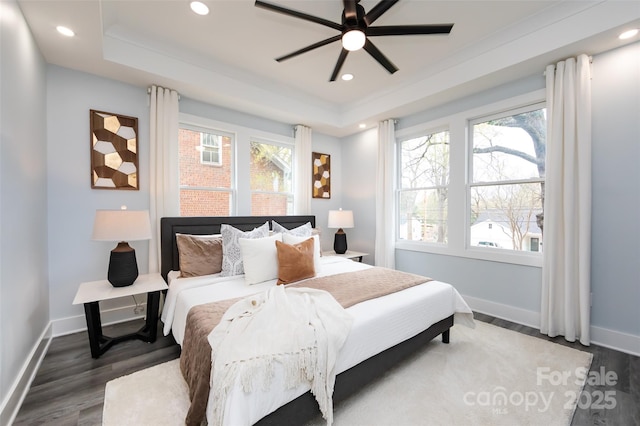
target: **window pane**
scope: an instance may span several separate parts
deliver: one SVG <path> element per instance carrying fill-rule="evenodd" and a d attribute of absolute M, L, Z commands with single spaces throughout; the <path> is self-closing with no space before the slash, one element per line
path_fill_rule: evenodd
<path fill-rule="evenodd" d="M 289 147 L 258 142 L 251 142 L 251 161 L 250 168 L 251 190 L 256 191 L 283 192 L 292 192 L 292 149 Z"/>
<path fill-rule="evenodd" d="M 537 223 L 537 215 L 542 213 L 542 188 L 545 183 L 529 183 L 525 184 L 497 185 L 476 186 L 471 188 L 471 212 L 470 245 L 474 246 L 526 251 L 542 251 L 541 242 L 542 232 Z"/>
<path fill-rule="evenodd" d="M 537 178 L 543 178 L 545 173 L 546 119 L 546 110 L 543 108 L 532 111 L 485 121 L 473 125 L 473 182 L 491 182 Z"/>
<path fill-rule="evenodd" d="M 293 215 L 293 197 L 289 194 L 267 193 L 252 193 L 251 200 L 251 214 L 255 216 L 266 215 Z"/>
<path fill-rule="evenodd" d="M 398 238 L 402 240 L 407 240 L 431 242 L 436 243 L 447 243 L 447 191 L 445 187 L 440 189 L 420 190 L 407 190 L 400 193 L 400 204 L 398 222 L 399 220 L 399 231 Z"/>
<path fill-rule="evenodd" d="M 445 131 L 401 142 L 401 188 L 405 189 L 414 188 L 421 188 L 441 186 L 447 186 L 449 179 L 449 131 Z"/>
<path fill-rule="evenodd" d="M 231 155 L 233 147 L 233 138 L 227 134 L 218 133 L 214 130 L 197 130 L 182 128 L 179 131 L 180 204 L 180 211 L 182 216 L 216 215 L 230 215 L 232 211 L 231 207 L 232 171 Z M 214 147 L 217 143 L 223 146 Z M 220 147 L 223 151 L 220 156 Z"/>
<path fill-rule="evenodd" d="M 180 204 L 181 216 L 227 216 L 231 215 L 231 193 L 222 191 L 204 190 L 181 189 L 180 194 Z"/>
<path fill-rule="evenodd" d="M 282 215 L 293 214 L 293 200 L 292 163 L 293 149 L 288 146 L 252 141 L 251 146 L 250 183 L 252 193 L 251 198 L 251 209 L 252 215 Z"/>
<path fill-rule="evenodd" d="M 443 131 L 403 141 L 400 145 L 400 187 L 398 212 L 399 216 L 398 238 L 404 240 L 421 241 L 435 243 L 447 243 L 447 186 L 449 182 L 449 131 Z"/>

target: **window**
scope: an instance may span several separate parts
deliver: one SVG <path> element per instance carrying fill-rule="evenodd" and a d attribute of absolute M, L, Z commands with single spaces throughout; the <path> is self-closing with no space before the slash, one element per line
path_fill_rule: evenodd
<path fill-rule="evenodd" d="M 403 240 L 420 241 L 443 244 L 447 244 L 447 205 L 449 178 L 449 131 L 442 131 L 399 141 L 399 163 L 398 230 L 398 239 Z"/>
<path fill-rule="evenodd" d="M 545 179 L 546 113 L 543 103 L 470 121 L 471 148 L 469 193 L 470 213 L 469 245 L 491 249 L 523 251 L 541 251 L 542 230 L 539 225 L 543 219 L 543 199 Z"/>
<path fill-rule="evenodd" d="M 232 184 L 233 180 L 232 153 L 235 138 L 233 134 L 211 129 L 188 125 L 181 125 L 179 132 L 180 203 L 180 216 L 227 216 L 232 214 L 233 190 Z"/>
<path fill-rule="evenodd" d="M 206 132 L 200 132 L 201 140 L 200 148 L 201 158 L 201 163 L 206 164 L 220 166 L 222 165 L 222 142 L 223 136 Z"/>
<path fill-rule="evenodd" d="M 179 131 L 180 211 L 182 216 L 287 215 L 293 213 L 294 187 L 295 141 L 293 137 L 220 121 L 201 116 L 181 113 Z"/>
<path fill-rule="evenodd" d="M 292 167 L 293 161 L 293 146 L 279 143 L 253 140 L 250 145 L 250 159 L 251 215 L 288 215 L 293 214 L 293 183 L 292 179 L 293 171 Z"/>

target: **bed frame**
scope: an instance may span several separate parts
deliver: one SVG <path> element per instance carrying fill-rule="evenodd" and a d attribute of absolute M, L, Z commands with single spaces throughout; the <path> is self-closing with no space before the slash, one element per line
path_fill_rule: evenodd
<path fill-rule="evenodd" d="M 316 227 L 315 216 L 233 216 L 229 217 L 167 217 L 161 218 L 160 226 L 161 236 L 160 240 L 161 246 L 161 275 L 167 283 L 167 273 L 172 270 L 179 270 L 179 258 L 176 240 L 176 234 L 210 235 L 215 234 L 220 234 L 220 228 L 222 224 L 229 224 L 240 230 L 249 231 L 268 222 L 270 229 L 274 228 L 271 221 L 275 221 L 288 229 L 292 229 L 310 222 L 312 227 Z"/>
<path fill-rule="evenodd" d="M 166 281 L 169 270 L 179 270 L 179 260 L 175 233 L 202 235 L 220 234 L 220 224 L 229 224 L 239 229 L 247 231 L 268 222 L 271 229 L 274 220 L 284 227 L 291 229 L 309 222 L 315 227 L 315 216 L 236 216 L 232 217 L 169 217 L 161 219 L 161 274 Z M 450 329 L 454 322 L 453 315 L 434 324 L 423 332 L 366 360 L 355 366 L 337 375 L 333 399 L 335 406 L 369 384 L 382 377 L 383 373 L 413 354 L 438 335 L 442 335 L 442 343 L 449 343 Z M 303 424 L 320 415 L 317 403 L 311 392 L 307 393 L 290 402 L 262 419 L 256 425 L 261 425 Z"/>

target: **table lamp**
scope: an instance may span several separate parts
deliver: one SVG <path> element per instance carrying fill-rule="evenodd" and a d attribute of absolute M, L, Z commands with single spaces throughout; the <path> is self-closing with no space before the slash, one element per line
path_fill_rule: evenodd
<path fill-rule="evenodd" d="M 328 228 L 338 228 L 334 238 L 334 251 L 338 254 L 344 254 L 347 250 L 347 242 L 346 235 L 343 228 L 354 228 L 354 223 L 353 212 L 349 210 L 344 210 L 341 209 L 337 210 L 330 210 L 328 217 Z"/>
<path fill-rule="evenodd" d="M 151 238 L 151 228 L 148 210 L 139 211 L 127 210 L 125 206 L 119 210 L 97 210 L 96 212 L 92 236 L 92 240 L 101 241 L 114 241 L 118 242 L 117 246 L 111 251 L 108 272 L 108 281 L 115 287 L 123 287 L 133 284 L 138 276 L 137 262 L 134 250 L 126 241 L 147 240 Z"/>

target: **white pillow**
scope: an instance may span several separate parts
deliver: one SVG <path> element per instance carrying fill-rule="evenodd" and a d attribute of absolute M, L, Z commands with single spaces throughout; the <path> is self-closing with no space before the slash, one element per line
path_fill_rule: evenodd
<path fill-rule="evenodd" d="M 293 229 L 288 229 L 278 223 L 274 219 L 272 222 L 273 231 L 274 233 L 291 234 L 291 235 L 309 237 L 312 235 L 312 229 L 310 221 Z"/>
<path fill-rule="evenodd" d="M 242 238 L 258 238 L 267 237 L 269 233 L 269 225 L 267 221 L 266 223 L 250 231 L 245 232 L 227 224 L 221 224 L 221 233 L 223 241 L 223 255 L 221 276 L 232 276 L 244 274 L 241 249 L 237 239 Z"/>
<path fill-rule="evenodd" d="M 319 235 L 308 236 L 306 237 L 297 236 L 289 234 L 283 234 L 282 242 L 291 245 L 300 243 L 310 238 L 314 238 L 314 267 L 317 274 L 320 267 L 320 259 L 321 255 Z"/>
<path fill-rule="evenodd" d="M 282 241 L 282 234 L 278 233 L 268 237 L 253 239 L 240 238 L 239 242 L 241 249 L 243 261 L 245 278 L 245 282 L 250 285 L 278 278 L 278 262 L 276 245 L 276 241 Z"/>

